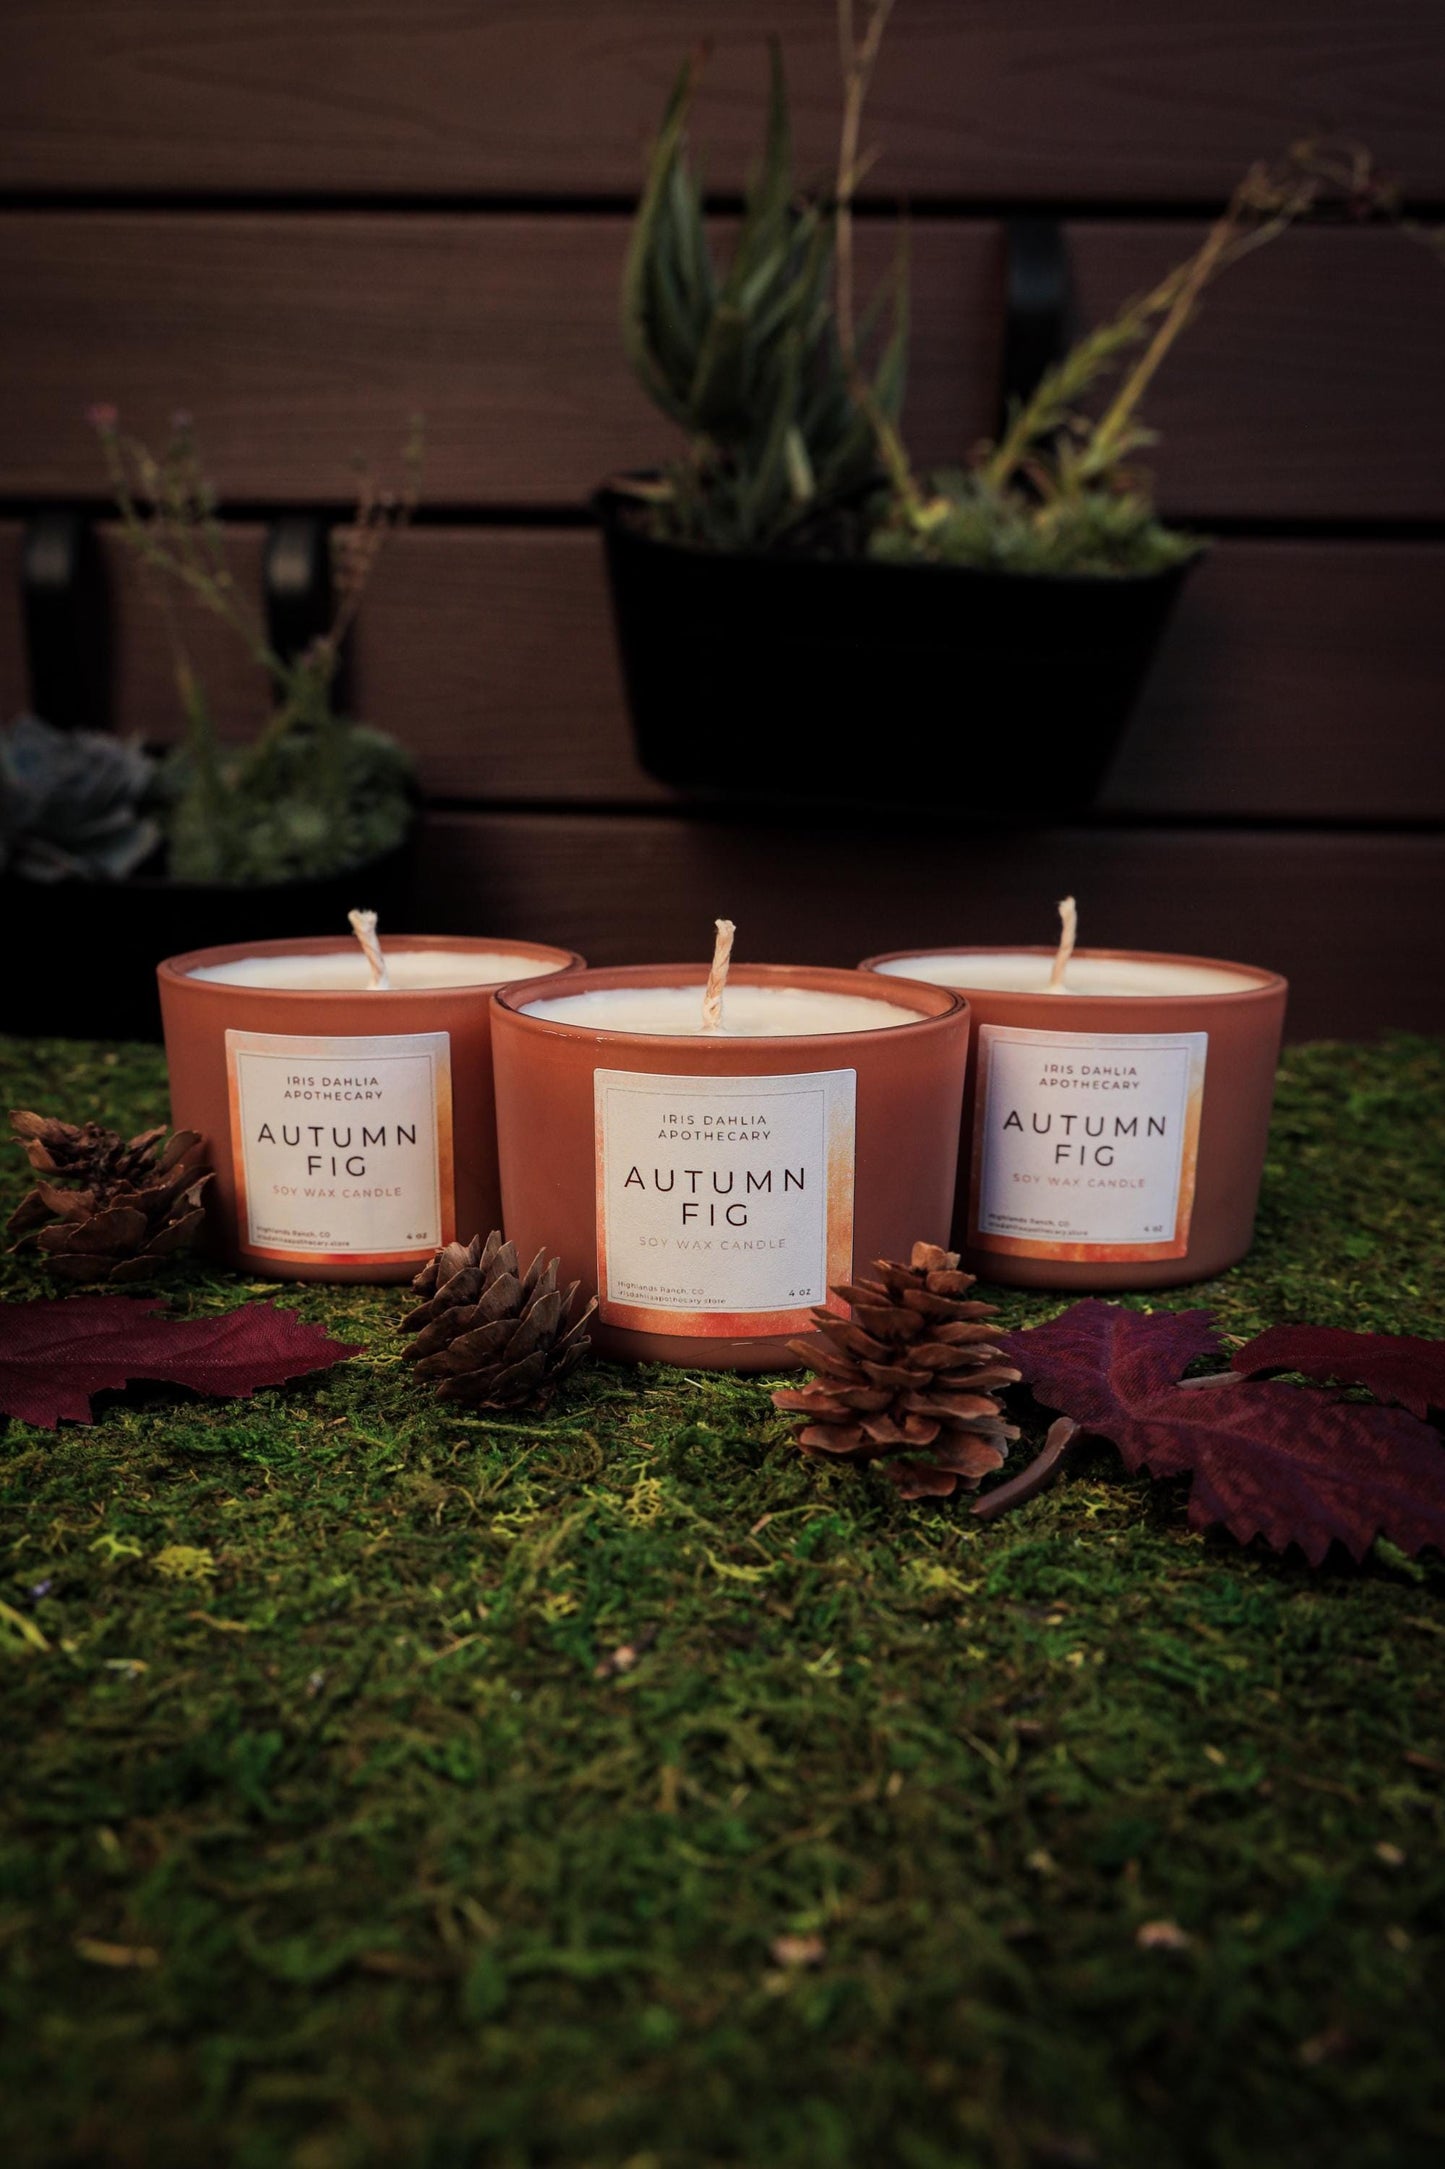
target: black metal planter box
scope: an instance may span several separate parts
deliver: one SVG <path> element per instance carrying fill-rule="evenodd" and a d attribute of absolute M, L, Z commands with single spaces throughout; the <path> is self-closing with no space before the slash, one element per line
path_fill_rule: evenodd
<path fill-rule="evenodd" d="M 353 908 L 377 909 L 384 928 L 408 929 L 414 844 L 411 836 L 393 850 L 344 873 L 267 885 L 203 884 L 142 875 L 119 883 L 73 881 L 42 883 L 13 876 L 0 877 L 0 902 L 13 968 L 0 995 L 0 1031 L 22 1035 L 157 1040 L 162 1036 L 155 967 L 164 957 L 206 946 L 328 934 L 349 940 L 347 913 Z"/>
<path fill-rule="evenodd" d="M 749 798 L 883 800 L 936 808 L 990 803 L 1006 819 L 1086 808 L 1103 780 L 1190 564 L 1132 577 L 1034 576 L 805 556 L 711 552 L 656 539 L 640 528 L 634 500 L 607 488 L 593 500 L 602 524 L 620 653 L 639 759 L 655 778 L 699 793 Z"/>

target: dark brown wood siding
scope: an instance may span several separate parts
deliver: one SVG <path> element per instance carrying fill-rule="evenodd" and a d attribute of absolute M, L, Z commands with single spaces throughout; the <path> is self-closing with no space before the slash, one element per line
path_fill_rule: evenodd
<path fill-rule="evenodd" d="M 1281 966 L 1296 982 L 1294 1030 L 1443 1026 L 1445 483 L 1445 269 L 1418 242 L 1376 230 L 1311 231 L 1258 255 L 1212 294 L 1151 401 L 1163 504 L 1220 538 L 1191 583 L 1094 813 L 1067 831 L 1032 828 L 1023 748 L 1016 801 L 944 817 L 703 815 L 642 773 L 632 753 L 588 493 L 608 471 L 664 456 L 670 437 L 628 377 L 616 334 L 618 268 L 644 143 L 686 42 L 714 40 L 703 117 L 717 189 L 735 190 L 757 136 L 765 34 L 783 35 L 806 166 L 825 157 L 835 84 L 827 0 L 753 0 L 681 10 L 669 0 L 523 0 L 445 11 L 339 8 L 334 1 L 13 0 L 0 27 L 0 696 L 12 711 L 27 691 L 15 578 L 26 517 L 103 494 L 86 405 L 108 399 L 147 434 L 190 407 L 228 501 L 238 573 L 257 579 L 265 512 L 341 503 L 358 448 L 385 464 L 415 408 L 428 414 L 428 518 L 383 565 L 350 658 L 354 705 L 410 745 L 431 805 L 426 905 L 436 925 L 560 937 L 602 960 L 696 949 L 717 910 L 739 918 L 751 953 L 837 960 L 915 940 L 1042 938 L 1058 893 L 1081 894 L 1087 938 L 1239 954 Z M 1432 0 L 1229 0 L 1198 15 L 1157 0 L 1097 8 L 901 0 L 877 87 L 865 265 L 880 275 L 893 245 L 886 204 L 909 197 L 916 332 L 908 428 L 921 459 L 960 458 L 997 418 L 1007 213 L 1041 205 L 1061 216 L 1081 316 L 1106 311 L 1185 251 L 1244 162 L 1323 122 L 1366 135 L 1431 217 L 1445 196 L 1445 18 Z M 110 531 L 102 531 L 115 605 L 115 722 L 157 740 L 176 728 L 162 628 Z M 196 652 L 228 732 L 254 723 L 263 692 L 210 627 L 195 626 Z M 879 718 L 890 759 L 907 760 L 908 716 Z M 860 765 L 859 803 L 882 795 Z"/>
<path fill-rule="evenodd" d="M 689 43 L 712 44 L 707 112 L 716 185 L 738 186 L 757 145 L 767 35 L 781 35 L 793 82 L 802 163 L 825 163 L 833 148 L 837 52 L 829 0 L 499 0 L 441 8 L 358 6 L 335 0 L 8 0 L 0 110 L 5 175 L 13 185 L 54 190 L 520 194 L 631 193 L 643 144 Z M 874 189 L 914 196 L 1193 202 L 1223 194 L 1250 159 L 1314 125 L 1344 123 L 1379 143 L 1425 195 L 1445 196 L 1445 144 L 1439 124 L 1445 24 L 1435 0 L 1216 0 L 1201 8 L 1169 0 L 1027 0 L 904 0 L 889 35 L 872 104 L 872 133 L 889 148 Z"/>

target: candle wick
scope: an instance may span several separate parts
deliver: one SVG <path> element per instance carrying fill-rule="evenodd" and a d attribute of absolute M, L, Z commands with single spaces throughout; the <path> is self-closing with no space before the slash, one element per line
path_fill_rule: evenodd
<path fill-rule="evenodd" d="M 1065 973 L 1076 944 L 1078 923 L 1076 901 L 1072 895 L 1060 901 L 1058 907 L 1061 923 L 1061 933 L 1046 990 L 1051 993 L 1065 992 Z"/>
<path fill-rule="evenodd" d="M 377 935 L 377 915 L 375 911 L 351 910 L 348 915 L 349 923 L 365 955 L 369 970 L 368 990 L 390 990 L 391 985 L 387 962 Z"/>
<path fill-rule="evenodd" d="M 720 918 L 715 921 L 716 933 L 715 948 L 704 995 L 702 1014 L 703 1018 L 702 1029 L 706 1034 L 722 1030 L 722 1010 L 735 932 L 734 922 Z"/>

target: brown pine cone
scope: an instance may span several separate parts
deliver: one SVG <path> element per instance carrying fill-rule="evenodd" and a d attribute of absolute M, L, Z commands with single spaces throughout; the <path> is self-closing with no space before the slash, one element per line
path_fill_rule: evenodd
<path fill-rule="evenodd" d="M 922 1243 L 914 1245 L 909 1265 L 876 1260 L 877 1278 L 833 1290 L 853 1306 L 850 1321 L 823 1307 L 813 1311 L 818 1333 L 789 1345 L 817 1375 L 803 1388 L 785 1388 L 772 1395 L 775 1408 L 807 1419 L 796 1441 L 805 1453 L 864 1463 L 875 1462 L 904 1497 L 948 1496 L 957 1489 L 976 1490 L 982 1476 L 1001 1466 L 1019 1429 L 1006 1424 L 992 1390 L 1020 1379 L 994 1343 L 994 1306 L 966 1299 L 975 1277 L 958 1270 L 959 1255 Z"/>
<path fill-rule="evenodd" d="M 98 1124 L 71 1125 L 27 1111 L 11 1111 L 11 1124 L 33 1167 L 56 1180 L 40 1180 L 8 1219 L 7 1233 L 18 1238 L 15 1249 L 38 1248 L 50 1272 L 75 1282 L 125 1282 L 147 1277 L 160 1262 L 193 1242 L 205 1216 L 201 1197 L 211 1178 L 199 1132 L 178 1130 L 165 1145 L 164 1125 L 128 1140 Z"/>
<path fill-rule="evenodd" d="M 494 1230 L 484 1245 L 479 1234 L 468 1247 L 455 1242 L 442 1248 L 412 1283 L 417 1292 L 430 1298 L 403 1320 L 399 1330 L 419 1336 L 406 1354 L 421 1376 L 436 1380 L 438 1397 L 486 1408 L 545 1408 L 563 1378 L 581 1361 L 591 1344 L 583 1329 L 596 1307 L 595 1298 L 577 1320 L 568 1320 L 580 1282 L 557 1289 L 558 1259 L 546 1263 L 544 1250 L 522 1274 L 515 1247 Z"/>

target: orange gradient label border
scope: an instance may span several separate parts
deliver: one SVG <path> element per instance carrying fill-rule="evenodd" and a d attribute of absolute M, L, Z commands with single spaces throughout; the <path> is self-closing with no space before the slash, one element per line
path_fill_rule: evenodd
<path fill-rule="evenodd" d="M 752 1087 L 760 1095 L 799 1082 L 795 1076 L 673 1076 L 601 1070 L 594 1072 L 594 1101 L 598 1315 L 604 1324 L 655 1335 L 705 1339 L 770 1338 L 813 1330 L 813 1304 L 764 1310 L 723 1310 L 644 1306 L 609 1296 L 609 1232 L 606 1187 L 606 1092 L 610 1081 L 624 1077 L 650 1089 L 686 1086 L 694 1095 L 709 1088 Z M 806 1080 L 823 1086 L 826 1171 L 823 1240 L 823 1286 L 817 1306 L 848 1316 L 848 1305 L 831 1291 L 852 1278 L 856 1174 L 856 1071 L 814 1072 Z M 847 1090 L 837 1089 L 846 1078 Z"/>
<path fill-rule="evenodd" d="M 456 1240 L 454 1126 L 449 1033 L 387 1035 L 378 1039 L 259 1033 L 227 1029 L 226 1036 L 229 1128 L 235 1199 L 236 1234 L 239 1244 L 253 1255 L 288 1263 L 313 1263 L 331 1260 L 352 1265 L 389 1266 L 412 1261 L 419 1267 L 433 1258 L 435 1248 Z M 434 1109 L 439 1245 L 363 1251 L 346 1247 L 285 1248 L 252 1239 L 237 1056 L 250 1052 L 276 1053 L 282 1048 L 295 1060 L 358 1060 L 364 1053 L 383 1057 L 392 1050 L 430 1057 Z M 403 1044 L 396 1050 L 388 1045 L 393 1036 Z"/>
<path fill-rule="evenodd" d="M 1001 1255 L 1079 1263 L 1144 1262 L 1186 1257 L 1197 1179 L 1208 1035 L 1201 1033 L 1156 1034 L 1048 1033 L 1001 1026 L 982 1026 L 979 1031 L 969 1195 L 968 1240 L 971 1248 Z M 1115 1243 L 1024 1237 L 982 1231 L 979 1222 L 993 1043 L 1001 1039 L 1011 1043 L 1028 1042 L 1102 1046 L 1179 1045 L 1189 1053 L 1173 1234 L 1158 1240 Z"/>

